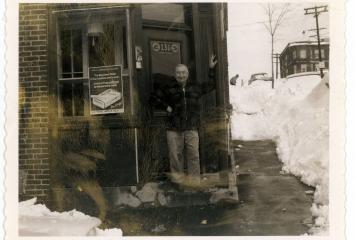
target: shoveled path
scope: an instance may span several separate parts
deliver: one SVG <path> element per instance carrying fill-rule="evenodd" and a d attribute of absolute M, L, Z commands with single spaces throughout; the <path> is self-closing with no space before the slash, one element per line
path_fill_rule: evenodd
<path fill-rule="evenodd" d="M 239 185 L 238 184 L 240 203 L 236 205 L 208 205 L 204 204 L 192 206 L 188 204 L 172 207 L 138 208 L 140 209 L 122 208 L 110 212 L 110 218 L 114 226 L 122 229 L 124 235 L 139 236 L 157 235 L 180 236 L 246 236 L 295 235 L 300 235 L 306 233 L 308 229 L 307 223 L 312 223 L 310 209 L 312 202 L 312 195 L 307 195 L 305 191 L 313 189 L 304 185 L 296 178 L 290 175 L 280 174 L 281 164 L 277 157 L 273 141 L 254 141 L 250 142 L 234 141 L 237 161 L 240 168 Z"/>

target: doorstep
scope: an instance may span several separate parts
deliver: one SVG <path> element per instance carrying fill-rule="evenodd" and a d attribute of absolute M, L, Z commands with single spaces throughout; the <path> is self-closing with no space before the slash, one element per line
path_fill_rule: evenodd
<path fill-rule="evenodd" d="M 105 189 L 104 190 L 109 199 L 112 208 L 122 208 L 126 207 L 137 208 L 166 207 L 198 206 L 202 206 L 212 204 L 220 204 L 222 203 L 235 204 L 239 202 L 237 187 L 232 188 L 228 188 L 228 186 L 223 186 L 218 180 L 218 176 L 215 174 L 202 175 L 201 185 L 198 188 L 175 184 L 168 180 L 156 182 L 150 182 L 144 185 L 140 190 L 135 187 L 120 187 Z"/>

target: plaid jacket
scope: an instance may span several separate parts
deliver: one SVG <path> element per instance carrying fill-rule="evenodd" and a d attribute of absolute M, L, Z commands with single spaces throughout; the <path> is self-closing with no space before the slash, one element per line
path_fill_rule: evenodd
<path fill-rule="evenodd" d="M 154 90 L 151 96 L 150 101 L 151 105 L 166 111 L 169 105 L 172 109 L 172 113 L 168 113 L 169 118 L 167 128 L 171 130 L 181 131 L 188 130 L 195 130 L 198 128 L 200 120 L 200 105 L 199 100 L 201 96 L 215 89 L 214 70 L 210 68 L 209 73 L 209 80 L 206 82 L 198 83 L 192 79 L 188 79 L 185 87 L 184 88 L 176 81 L 174 77 L 158 74 L 154 76 L 155 81 Z M 161 84 L 161 82 L 165 82 L 165 84 Z"/>

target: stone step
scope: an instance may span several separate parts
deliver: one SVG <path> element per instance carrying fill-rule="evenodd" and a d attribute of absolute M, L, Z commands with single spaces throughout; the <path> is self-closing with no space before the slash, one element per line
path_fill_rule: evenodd
<path fill-rule="evenodd" d="M 235 150 L 239 152 L 257 152 L 272 151 L 276 152 L 276 144 L 272 141 L 245 141 L 247 142 L 241 141 L 233 141 L 233 145 Z"/>
<path fill-rule="evenodd" d="M 207 192 L 193 191 L 186 190 L 188 191 L 184 191 L 166 192 L 165 195 L 167 202 L 166 207 L 172 207 L 191 206 L 201 206 L 210 204 L 211 193 Z"/>

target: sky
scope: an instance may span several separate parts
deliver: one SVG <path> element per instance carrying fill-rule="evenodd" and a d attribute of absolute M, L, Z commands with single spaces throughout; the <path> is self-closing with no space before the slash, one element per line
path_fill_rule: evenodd
<path fill-rule="evenodd" d="M 243 79 L 248 80 L 253 73 L 264 72 L 271 74 L 271 37 L 263 23 L 267 20 L 267 16 L 261 4 L 262 3 L 228 3 L 228 47 L 229 69 L 229 76 L 231 77 L 237 74 Z M 290 42 L 306 40 L 316 40 L 316 38 L 309 38 L 310 35 L 314 35 L 316 33 L 307 31 L 309 29 L 315 29 L 316 23 L 315 18 L 311 15 L 304 15 L 304 8 L 316 6 L 312 3 L 293 3 L 289 6 L 290 10 L 283 23 L 278 29 L 275 36 L 276 42 L 275 41 L 274 53 L 281 53 L 285 46 Z M 327 28 L 321 31 L 321 36 L 327 37 L 329 32 L 329 12 L 319 14 L 319 26 Z M 275 4 L 278 8 L 282 7 L 282 4 Z M 318 2 L 318 6 L 324 6 Z"/>

